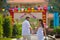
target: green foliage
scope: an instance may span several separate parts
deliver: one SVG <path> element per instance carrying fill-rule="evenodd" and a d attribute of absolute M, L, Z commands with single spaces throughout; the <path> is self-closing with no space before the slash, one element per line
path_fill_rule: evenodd
<path fill-rule="evenodd" d="M 1 0 L 0 1 L 0 5 L 2 8 L 3 5 L 3 1 Z"/>
<path fill-rule="evenodd" d="M 5 9 L 7 6 L 6 0 L 0 0 L 0 6 L 1 10 L 3 7 Z M 5 11 L 0 10 L 0 13 L 5 13 Z"/>
<path fill-rule="evenodd" d="M 10 17 L 6 16 L 3 22 L 3 27 L 4 37 L 11 37 L 12 35 L 12 27 L 10 19 Z"/>
<path fill-rule="evenodd" d="M 60 34 L 60 28 L 59 26 L 56 30 L 57 33 Z"/>
<path fill-rule="evenodd" d="M 37 19 L 31 18 L 30 20 L 32 29 L 36 29 L 35 28 L 37 25 Z"/>
<path fill-rule="evenodd" d="M 2 25 L 3 19 L 1 18 L 3 18 L 1 13 L 0 15 L 0 39 L 3 35 L 3 29 Z"/>
<path fill-rule="evenodd" d="M 17 24 L 17 37 L 18 35 L 17 39 L 18 38 L 22 36 L 22 24 Z M 20 35 L 20 36 L 19 37 L 19 35 Z"/>
<path fill-rule="evenodd" d="M 54 33 L 56 34 L 56 29 L 54 29 L 53 32 Z"/>
<path fill-rule="evenodd" d="M 2 7 L 6 6 L 6 0 L 0 0 L 0 8 L 4 8 Z"/>
<path fill-rule="evenodd" d="M 53 19 L 51 19 L 50 22 L 50 27 L 49 25 L 50 28 L 54 28 Z"/>
<path fill-rule="evenodd" d="M 55 33 L 60 34 L 60 27 L 58 27 L 54 29 L 53 32 L 53 33 L 57 34 Z"/>
<path fill-rule="evenodd" d="M 16 27 L 17 28 L 16 24 L 14 24 L 13 28 L 12 37 L 16 37 L 17 33 Z"/>
<path fill-rule="evenodd" d="M 60 15 L 60 1 L 58 0 L 51 0 L 53 1 L 50 0 L 49 3 L 50 6 L 53 6 L 53 9 L 49 10 L 49 12 L 54 12 L 55 11 L 59 12 Z"/>
<path fill-rule="evenodd" d="M 0 38 L 0 40 L 11 40 L 11 38 Z"/>
<path fill-rule="evenodd" d="M 22 36 L 22 24 L 18 23 L 16 23 L 13 28 L 13 35 L 14 37 L 19 38 Z"/>

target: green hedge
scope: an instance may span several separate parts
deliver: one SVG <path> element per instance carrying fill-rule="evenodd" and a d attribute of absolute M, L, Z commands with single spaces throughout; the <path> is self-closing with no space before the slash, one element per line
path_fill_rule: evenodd
<path fill-rule="evenodd" d="M 11 19 L 9 16 L 6 16 L 3 22 L 3 31 L 4 35 L 3 33 L 4 37 L 12 37 L 12 30 Z"/>
<path fill-rule="evenodd" d="M 55 33 L 60 34 L 60 27 L 56 27 L 58 28 L 54 28 L 53 33 L 55 34 L 57 34 Z"/>
<path fill-rule="evenodd" d="M 11 40 L 11 38 L 0 38 L 0 40 Z"/>
<path fill-rule="evenodd" d="M 60 34 L 60 28 L 59 26 L 56 30 L 57 33 Z"/>
<path fill-rule="evenodd" d="M 49 26 L 50 28 L 54 28 L 53 19 L 50 20 L 50 25 Z"/>
<path fill-rule="evenodd" d="M 11 17 L 9 16 L 5 16 L 4 19 L 2 14 L 0 14 L 0 38 L 5 37 L 10 37 L 15 36 L 16 38 L 20 38 L 22 35 L 21 36 L 22 32 L 22 24 L 16 23 L 13 27 Z"/>
<path fill-rule="evenodd" d="M 21 36 L 22 32 L 22 24 L 18 23 L 16 23 L 15 25 L 14 23 L 13 32 L 13 36 L 17 38 L 20 38 L 22 35 Z"/>
<path fill-rule="evenodd" d="M 2 17 L 3 19 L 2 14 L 0 14 L 0 38 L 4 37 L 3 36 L 3 27 L 2 26 L 3 21 Z"/>

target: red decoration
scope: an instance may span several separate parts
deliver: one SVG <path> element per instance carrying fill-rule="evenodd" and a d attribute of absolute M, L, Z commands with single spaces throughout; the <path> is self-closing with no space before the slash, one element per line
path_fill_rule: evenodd
<path fill-rule="evenodd" d="M 18 12 L 18 8 L 14 8 L 14 12 Z"/>
<path fill-rule="evenodd" d="M 42 13 L 43 24 L 44 22 L 46 25 L 46 12 L 48 12 L 44 10 Z"/>
<path fill-rule="evenodd" d="M 48 8 L 47 6 L 43 6 L 45 7 L 43 8 L 46 13 Z"/>
<path fill-rule="evenodd" d="M 38 10 L 40 10 L 40 7 L 38 7 Z"/>
<path fill-rule="evenodd" d="M 9 9 L 10 15 L 12 18 L 12 24 L 14 21 L 14 13 L 12 9 L 12 8 Z"/>
<path fill-rule="evenodd" d="M 28 12 L 31 12 L 31 8 L 28 8 Z"/>
<path fill-rule="evenodd" d="M 28 8 L 28 10 L 31 10 L 31 8 Z"/>

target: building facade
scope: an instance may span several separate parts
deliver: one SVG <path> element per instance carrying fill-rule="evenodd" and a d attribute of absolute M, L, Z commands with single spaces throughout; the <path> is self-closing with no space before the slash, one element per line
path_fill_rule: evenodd
<path fill-rule="evenodd" d="M 43 5 L 48 5 L 48 2 L 45 0 L 7 0 L 7 2 L 10 6 L 14 7 L 15 6 L 19 6 L 19 7 L 23 6 L 27 7 L 25 6 L 30 6 L 31 7 L 40 5 L 45 6 Z"/>

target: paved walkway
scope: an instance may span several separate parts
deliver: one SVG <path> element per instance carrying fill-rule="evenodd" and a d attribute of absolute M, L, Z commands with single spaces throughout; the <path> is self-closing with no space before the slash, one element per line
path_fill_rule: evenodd
<path fill-rule="evenodd" d="M 36 35 L 31 35 L 31 40 L 38 40 Z M 14 40 L 18 40 L 16 39 L 11 39 Z M 23 38 L 19 39 L 22 40 L 22 39 Z"/>
<path fill-rule="evenodd" d="M 38 40 L 36 35 L 32 35 L 31 38 L 31 40 Z M 11 39 L 14 40 L 18 40 L 16 39 Z M 60 40 L 60 39 L 56 39 L 56 40 Z M 23 38 L 19 39 L 22 40 L 22 39 Z"/>

